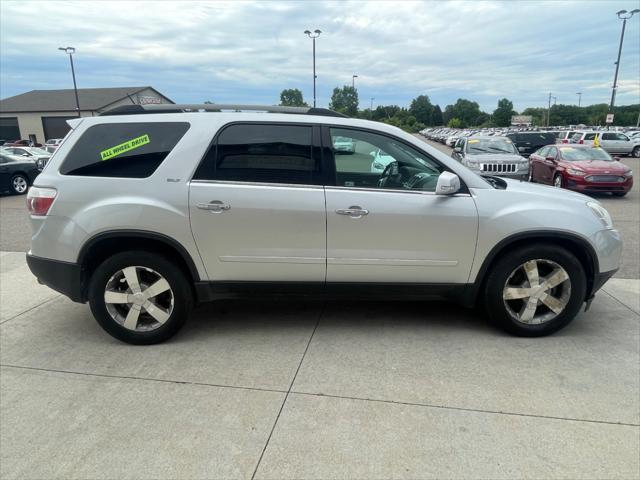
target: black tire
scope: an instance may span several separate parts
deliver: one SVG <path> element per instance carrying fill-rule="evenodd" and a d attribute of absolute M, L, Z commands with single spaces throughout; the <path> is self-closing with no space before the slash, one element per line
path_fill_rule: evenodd
<path fill-rule="evenodd" d="M 640 146 L 636 146 L 633 150 L 631 155 L 635 158 L 640 158 Z"/>
<path fill-rule="evenodd" d="M 193 306 L 194 300 L 193 292 L 190 283 L 182 269 L 169 259 L 158 254 L 140 251 L 131 251 L 117 254 L 107 259 L 96 268 L 89 281 L 88 297 L 92 313 L 100 326 L 113 337 L 124 342 L 137 345 L 146 345 L 160 343 L 172 337 L 184 324 Z M 173 305 L 171 313 L 165 322 L 153 330 L 141 332 L 126 328 L 112 317 L 107 308 L 104 297 L 107 284 L 113 275 L 125 268 L 130 266 L 145 267 L 158 273 L 168 282 L 173 296 Z"/>
<path fill-rule="evenodd" d="M 536 337 L 548 335 L 555 332 L 570 323 L 579 311 L 586 298 L 587 283 L 583 266 L 577 258 L 567 250 L 558 246 L 546 244 L 534 244 L 529 246 L 518 248 L 510 252 L 504 253 L 492 267 L 488 274 L 485 284 L 483 299 L 484 308 L 491 321 L 503 329 L 512 334 L 525 337 Z M 521 322 L 514 318 L 507 309 L 506 302 L 503 298 L 503 290 L 510 275 L 521 265 L 530 260 L 539 260 L 537 259 L 555 262 L 565 270 L 569 277 L 571 284 L 571 290 L 568 302 L 563 310 L 554 318 L 544 323 L 538 324 L 529 324 Z"/>
<path fill-rule="evenodd" d="M 624 197 L 628 192 L 612 192 L 613 196 L 620 197 Z"/>
<path fill-rule="evenodd" d="M 564 187 L 563 184 L 562 175 L 558 174 L 554 175 L 553 186 L 556 186 L 556 182 L 558 181 L 559 178 L 559 188 L 563 188 Z"/>
<path fill-rule="evenodd" d="M 19 173 L 12 176 L 10 181 L 11 193 L 15 195 L 21 195 L 27 193 L 29 184 L 29 181 L 27 176 L 21 173 Z M 21 190 L 23 184 L 26 189 Z M 19 183 L 20 187 L 17 185 Z"/>

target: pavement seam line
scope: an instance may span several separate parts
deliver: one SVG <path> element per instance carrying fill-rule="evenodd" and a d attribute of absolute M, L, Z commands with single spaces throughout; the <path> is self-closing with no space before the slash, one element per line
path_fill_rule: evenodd
<path fill-rule="evenodd" d="M 640 427 L 640 424 L 632 423 L 607 421 L 605 420 L 595 420 L 572 418 L 520 413 L 488 410 L 440 405 L 419 403 L 360 397 L 338 395 L 308 392 L 298 391 L 292 391 L 291 394 L 298 395 L 333 398 L 367 402 L 372 402 L 408 406 L 448 410 L 463 411 L 488 414 L 513 416 L 546 419 L 576 422 L 591 423 L 619 426 Z"/>
<path fill-rule="evenodd" d="M 319 313 L 313 330 L 306 345 L 305 349 L 284 398 L 266 442 L 263 448 L 250 480 L 254 480 L 260 465 L 270 441 L 287 400 L 307 353 L 312 340 L 319 325 L 320 321 L 325 309 L 325 303 L 323 303 Z"/>
<path fill-rule="evenodd" d="M 8 364 L 0 364 L 0 367 L 8 368 L 32 370 L 46 372 L 95 377 L 132 380 L 166 383 L 185 385 L 201 386 L 219 388 L 224 388 L 275 393 L 286 393 L 285 390 L 272 389 L 231 385 L 206 383 L 202 382 L 184 381 L 165 379 L 160 379 L 141 377 L 113 375 L 105 374 L 81 372 L 33 367 Z"/>
<path fill-rule="evenodd" d="M 4 320 L 0 321 L 0 325 L 7 323 L 7 322 L 23 315 L 30 312 L 35 309 L 51 301 L 61 297 L 62 295 L 63 294 L 58 294 L 46 300 L 41 303 L 30 308 L 22 312 L 15 315 Z"/>
<path fill-rule="evenodd" d="M 619 303 L 626 308 L 630 310 L 636 315 L 640 316 L 640 313 L 639 313 L 630 306 L 625 303 L 610 293 L 603 289 L 600 290 L 603 292 Z"/>

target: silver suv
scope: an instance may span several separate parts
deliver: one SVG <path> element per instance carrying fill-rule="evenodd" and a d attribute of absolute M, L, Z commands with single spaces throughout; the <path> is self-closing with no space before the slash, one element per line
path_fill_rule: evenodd
<path fill-rule="evenodd" d="M 88 302 L 101 327 L 118 339 L 135 344 L 157 343 L 171 337 L 185 322 L 194 303 L 237 296 L 308 296 L 386 299 L 452 298 L 468 306 L 482 304 L 491 320 L 516 335 L 543 336 L 566 326 L 618 267 L 623 245 L 607 211 L 593 199 L 569 191 L 496 177 L 482 177 L 413 136 L 386 124 L 347 118 L 325 109 L 205 105 L 124 106 L 98 117 L 69 120 L 72 129 L 28 192 L 33 235 L 27 264 L 40 281 L 77 302 Z M 372 152 L 380 151 L 394 159 L 381 171 L 372 168 Z M 335 148 L 338 138 L 354 145 L 353 152 Z"/>

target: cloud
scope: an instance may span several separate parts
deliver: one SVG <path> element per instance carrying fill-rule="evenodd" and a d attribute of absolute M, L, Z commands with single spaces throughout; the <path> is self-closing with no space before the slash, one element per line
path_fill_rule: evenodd
<path fill-rule="evenodd" d="M 176 101 L 199 102 L 209 99 L 237 103 L 276 103 L 281 89 L 292 87 L 302 89 L 307 100 L 312 100 L 311 40 L 302 33 L 306 28 L 323 30 L 316 43 L 319 105 L 327 105 L 333 86 L 351 83 L 351 74 L 358 74 L 357 85 L 363 106 L 374 96 L 377 103 L 407 104 L 414 96 L 425 93 L 443 107 L 461 97 L 478 101 L 485 110 L 492 110 L 503 95 L 513 100 L 516 109 L 544 104 L 550 90 L 561 103 L 576 103 L 578 90 L 583 92 L 583 103 L 606 103 L 609 97 L 620 26 L 610 2 L 559 2 L 505 2 L 493 1 L 417 2 L 401 1 L 291 2 L 170 2 L 110 2 L 4 1 L 0 3 L 0 93 L 3 97 L 36 88 L 64 88 L 69 86 L 68 63 L 57 47 L 71 45 L 77 48 L 76 61 L 79 86 L 152 85 Z M 617 103 L 640 103 L 640 28 L 635 18 L 627 24 Z M 34 26 L 34 18 L 47 19 Z"/>

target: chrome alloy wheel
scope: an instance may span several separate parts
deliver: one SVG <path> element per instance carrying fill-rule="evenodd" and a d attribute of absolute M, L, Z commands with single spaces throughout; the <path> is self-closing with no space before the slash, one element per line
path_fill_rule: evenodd
<path fill-rule="evenodd" d="M 28 184 L 25 178 L 21 176 L 16 176 L 13 180 L 12 184 L 15 191 L 20 194 L 25 193 L 28 187 Z"/>
<path fill-rule="evenodd" d="M 168 282 L 157 272 L 147 267 L 135 266 L 130 266 L 116 272 L 108 281 L 105 288 L 104 297 L 106 308 L 111 317 L 119 324 L 130 330 L 138 332 L 147 332 L 157 329 L 169 319 L 174 307 L 174 294 Z"/>
<path fill-rule="evenodd" d="M 504 304 L 510 316 L 519 322 L 531 325 L 543 324 L 553 319 L 563 312 L 571 298 L 571 282 L 568 274 L 561 266 L 551 260 L 538 259 L 528 261 L 518 267 L 511 273 L 506 282 L 503 291 L 503 298 Z"/>

